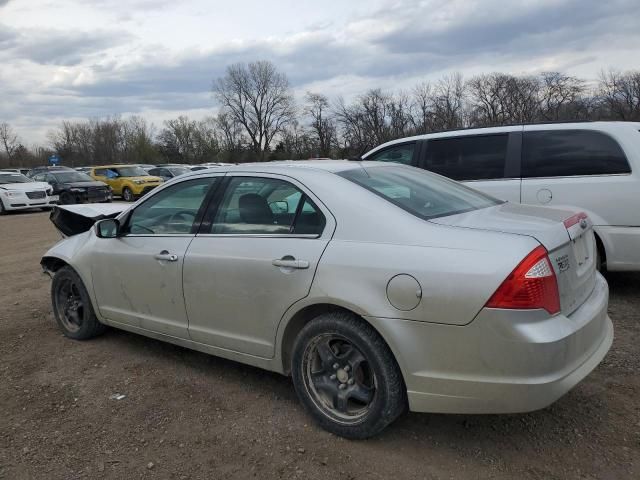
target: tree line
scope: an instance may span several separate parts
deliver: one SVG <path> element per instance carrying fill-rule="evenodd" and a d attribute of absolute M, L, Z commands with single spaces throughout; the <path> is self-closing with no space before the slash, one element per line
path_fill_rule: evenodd
<path fill-rule="evenodd" d="M 28 166 L 44 164 L 50 154 L 57 153 L 66 165 L 74 166 L 113 163 L 175 163 L 238 162 L 325 157 L 346 158 L 357 156 L 379 144 L 397 138 L 456 128 L 495 126 L 518 123 L 583 120 L 613 120 L 640 121 L 640 71 L 621 72 L 612 70 L 601 73 L 596 84 L 588 84 L 585 80 L 558 72 L 521 76 L 503 73 L 481 74 L 465 80 L 459 73 L 447 75 L 434 82 L 424 82 L 404 91 L 369 90 L 347 101 L 341 97 L 332 99 L 320 92 L 307 92 L 297 103 L 286 75 L 268 60 L 229 66 L 223 76 L 212 81 L 212 93 L 218 107 L 218 114 L 196 121 L 184 115 L 165 121 L 159 129 L 140 116 L 112 117 L 82 121 L 65 121 L 49 132 L 47 145 L 27 148 L 7 122 L 0 122 L 0 166 Z"/>

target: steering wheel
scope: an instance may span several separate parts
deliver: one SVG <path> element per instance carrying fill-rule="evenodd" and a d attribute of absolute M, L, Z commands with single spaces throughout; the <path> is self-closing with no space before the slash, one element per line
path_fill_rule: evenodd
<path fill-rule="evenodd" d="M 183 210 L 171 214 L 167 223 L 171 225 L 174 224 L 192 224 L 195 220 L 196 215 L 193 211 Z"/>

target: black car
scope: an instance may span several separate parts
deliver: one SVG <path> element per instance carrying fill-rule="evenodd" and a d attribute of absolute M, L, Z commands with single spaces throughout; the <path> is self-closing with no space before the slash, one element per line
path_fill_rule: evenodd
<path fill-rule="evenodd" d="M 59 204 L 91 203 L 102 202 L 111 202 L 113 197 L 111 188 L 103 182 L 93 180 L 92 178 L 85 174 L 71 169 L 65 170 L 56 170 L 50 169 L 49 171 L 35 174 L 32 178 L 37 181 L 43 181 L 49 183 L 53 188 L 53 195 L 59 195 Z"/>

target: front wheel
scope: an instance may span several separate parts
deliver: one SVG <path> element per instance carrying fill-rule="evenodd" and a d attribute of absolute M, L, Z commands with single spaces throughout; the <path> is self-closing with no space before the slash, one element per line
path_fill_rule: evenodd
<path fill-rule="evenodd" d="M 294 386 L 302 404 L 322 427 L 330 432 L 347 438 L 362 439 L 376 435 L 407 410 L 406 390 L 399 367 L 391 351 L 379 334 L 368 324 L 354 315 L 340 312 L 322 314 L 305 326 L 296 339 L 293 350 L 291 370 Z"/>
<path fill-rule="evenodd" d="M 129 187 L 124 187 L 122 193 L 123 199 L 128 202 L 132 202 L 136 199 L 135 198 L 133 193 Z"/>
<path fill-rule="evenodd" d="M 92 338 L 106 331 L 106 326 L 99 322 L 95 314 L 87 291 L 79 275 L 69 265 L 61 268 L 55 273 L 52 283 L 51 292 L 54 315 L 58 324 L 64 335 L 72 339 L 81 340 Z"/>

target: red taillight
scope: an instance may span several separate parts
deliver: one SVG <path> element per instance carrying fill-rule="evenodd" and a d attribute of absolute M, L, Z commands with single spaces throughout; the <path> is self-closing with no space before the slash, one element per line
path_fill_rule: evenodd
<path fill-rule="evenodd" d="M 543 246 L 539 246 L 530 253 L 525 258 L 504 281 L 485 305 L 491 308 L 514 309 L 544 309 L 551 314 L 559 313 L 560 309 L 560 303 L 557 279 L 546 250 Z"/>

